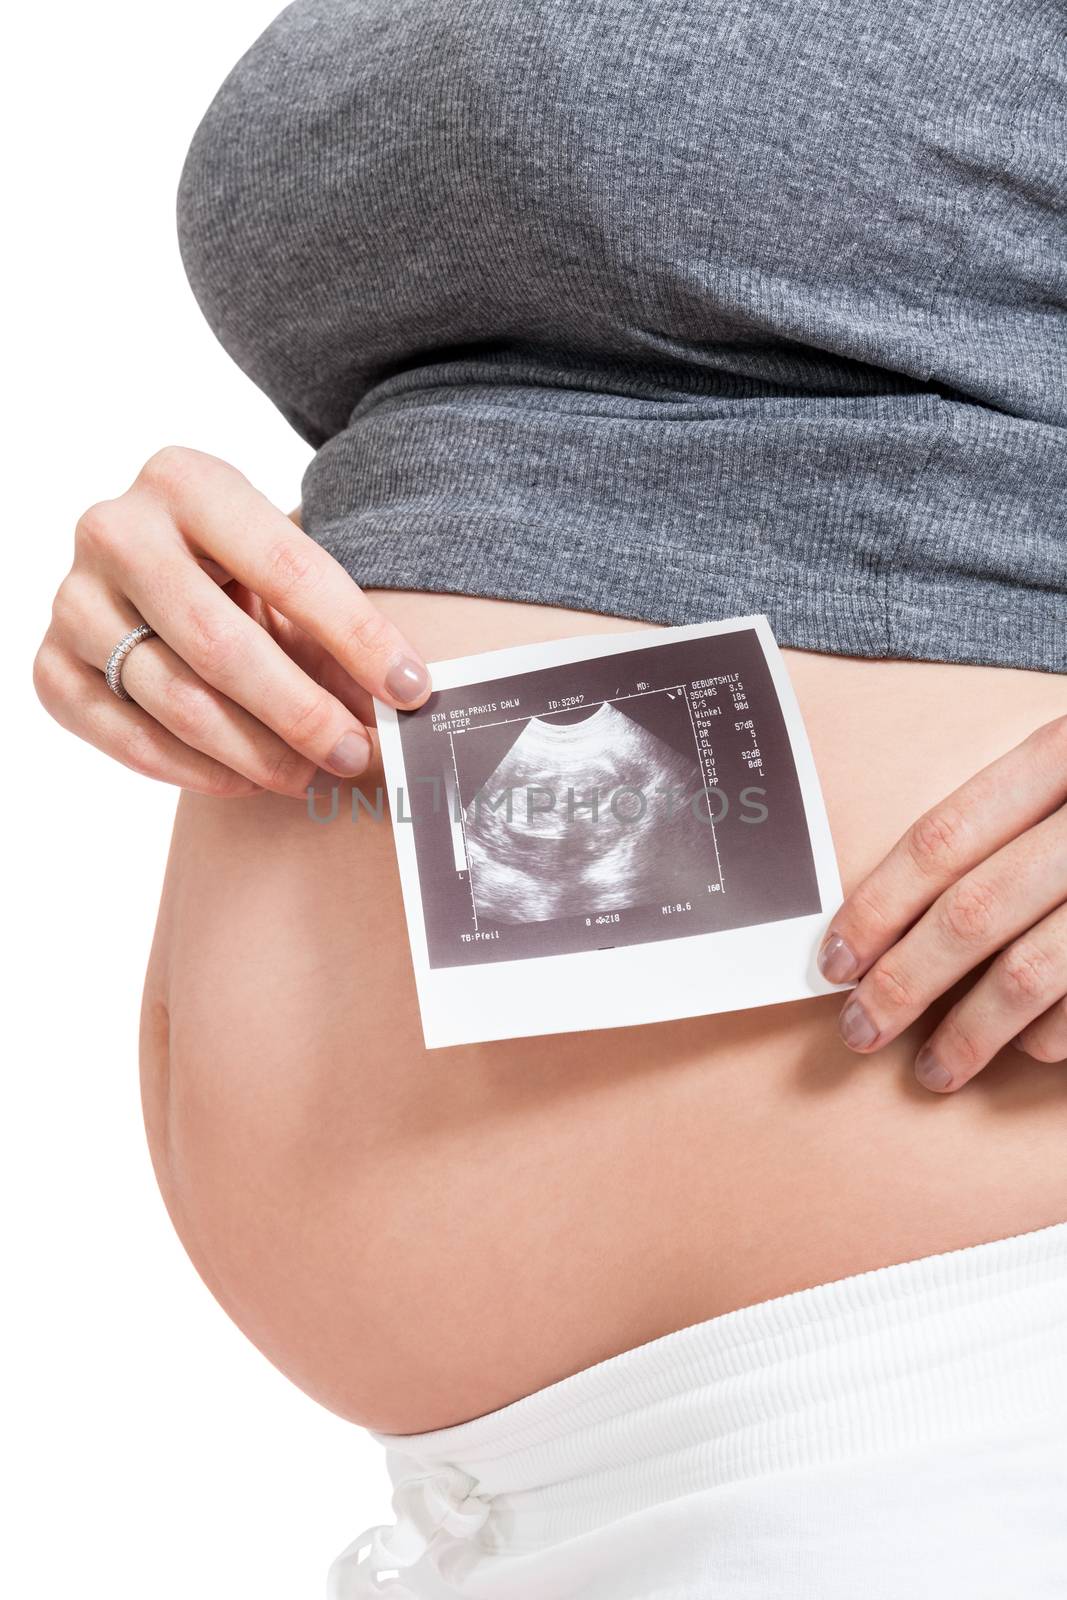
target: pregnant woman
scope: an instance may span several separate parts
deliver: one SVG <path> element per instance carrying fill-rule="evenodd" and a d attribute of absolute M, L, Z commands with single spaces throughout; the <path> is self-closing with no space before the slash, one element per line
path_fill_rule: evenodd
<path fill-rule="evenodd" d="M 396 1524 L 359 1538 L 331 1569 L 331 1594 L 597 1600 L 920 1596 L 1052 1600 L 1067 1575 L 1067 793 L 1067 44 L 1059 1 L 663 0 L 296 0 L 237 64 L 196 132 L 179 187 L 180 247 L 198 300 L 223 344 L 315 450 L 293 518 L 268 503 L 235 467 L 190 448 L 163 448 L 121 496 L 86 512 L 36 667 L 40 697 L 59 721 L 134 768 L 183 788 L 144 999 L 143 1090 L 148 1139 L 169 1214 L 206 1283 L 250 1339 L 306 1392 L 383 1440 L 395 1486 Z M 769 615 L 799 698 L 826 798 L 847 897 L 826 911 L 822 970 L 849 993 L 689 1021 L 425 1052 L 388 823 L 310 822 L 308 785 L 381 783 L 370 694 L 410 710 L 431 692 L 425 662 L 512 644 L 755 613 Z"/>

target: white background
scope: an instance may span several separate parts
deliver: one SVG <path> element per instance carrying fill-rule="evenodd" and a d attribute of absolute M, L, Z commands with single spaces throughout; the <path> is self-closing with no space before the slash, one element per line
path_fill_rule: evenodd
<path fill-rule="evenodd" d="M 388 1485 L 377 1445 L 293 1389 L 226 1319 L 184 1256 L 155 1187 L 140 1121 L 136 1050 L 138 1005 L 176 793 L 125 771 L 50 723 L 31 690 L 31 666 L 55 589 L 71 562 L 73 525 L 88 503 L 123 492 L 146 457 L 167 442 L 199 446 L 233 461 L 284 509 L 296 505 L 307 449 L 215 343 L 184 280 L 173 225 L 176 179 L 195 125 L 224 75 L 280 7 L 269 0 L 190 1 L 169 9 L 121 0 L 17 8 L 5 18 L 5 428 L 5 687 L 7 934 L 0 1200 L 4 1275 L 2 1445 L 8 1477 L 0 1542 L 0 1593 L 18 1600 L 105 1595 L 114 1600 L 320 1600 L 331 1557 L 367 1524 L 388 1516 Z"/>

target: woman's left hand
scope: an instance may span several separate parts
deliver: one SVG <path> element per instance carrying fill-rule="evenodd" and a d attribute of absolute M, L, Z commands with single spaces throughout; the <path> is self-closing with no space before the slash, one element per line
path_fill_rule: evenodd
<path fill-rule="evenodd" d="M 973 972 L 976 980 L 944 1017 L 917 1055 L 914 1072 L 925 1088 L 954 1091 L 975 1076 L 1009 1042 L 1041 1063 L 1067 1059 L 1067 715 L 1047 723 L 919 818 L 878 866 L 848 896 L 834 918 L 819 953 L 819 969 L 832 982 L 860 981 L 842 1009 L 839 1026 L 847 1045 L 867 1054 L 892 1041 L 939 997 Z"/>

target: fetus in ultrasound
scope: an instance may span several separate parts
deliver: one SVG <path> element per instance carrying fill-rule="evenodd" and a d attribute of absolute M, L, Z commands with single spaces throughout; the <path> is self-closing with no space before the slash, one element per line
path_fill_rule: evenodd
<path fill-rule="evenodd" d="M 464 828 L 472 894 L 478 918 L 501 923 L 526 923 L 686 899 L 718 876 L 715 839 L 697 763 L 606 701 L 593 714 L 575 723 L 532 717 L 464 813 Z"/>

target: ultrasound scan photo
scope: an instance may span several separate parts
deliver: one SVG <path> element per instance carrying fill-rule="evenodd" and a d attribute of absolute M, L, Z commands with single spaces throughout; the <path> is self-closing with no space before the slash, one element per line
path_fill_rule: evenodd
<path fill-rule="evenodd" d="M 832 844 L 799 711 L 765 618 L 521 646 L 433 666 L 434 692 L 415 713 L 380 710 L 378 723 L 426 1038 L 495 1037 L 581 1026 L 706 1011 L 823 991 L 807 964 L 807 944 L 829 894 L 839 890 Z"/>

